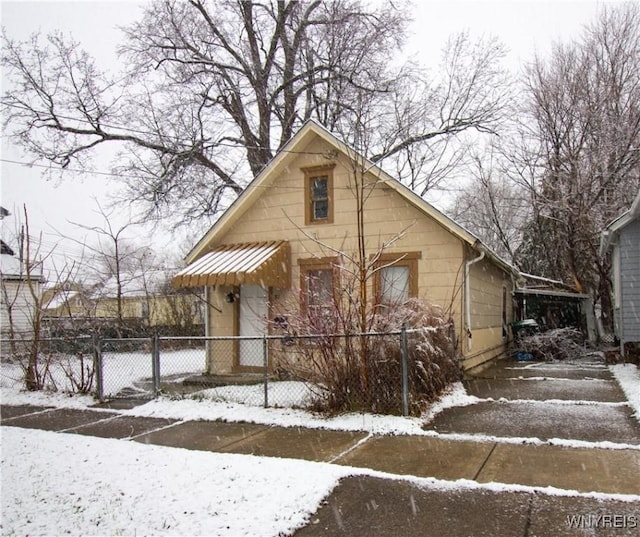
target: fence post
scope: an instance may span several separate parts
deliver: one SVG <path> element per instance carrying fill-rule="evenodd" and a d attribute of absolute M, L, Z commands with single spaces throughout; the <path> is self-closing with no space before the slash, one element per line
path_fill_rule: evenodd
<path fill-rule="evenodd" d="M 95 331 L 92 336 L 93 342 L 93 349 L 94 369 L 96 381 L 96 387 L 97 397 L 101 402 L 104 398 L 103 371 L 103 364 L 101 348 L 101 343 L 98 335 Z"/>
<path fill-rule="evenodd" d="M 158 397 L 160 393 L 160 352 L 159 337 L 157 333 L 152 337 L 152 370 L 153 384 L 154 396 Z"/>
<path fill-rule="evenodd" d="M 408 375 L 408 366 L 407 337 L 406 324 L 403 323 L 400 336 L 401 338 L 401 354 L 402 376 L 402 416 L 409 416 L 409 398 Z"/>
<path fill-rule="evenodd" d="M 268 353 L 267 340 L 266 335 L 263 335 L 263 371 L 264 393 L 264 408 L 268 408 Z"/>

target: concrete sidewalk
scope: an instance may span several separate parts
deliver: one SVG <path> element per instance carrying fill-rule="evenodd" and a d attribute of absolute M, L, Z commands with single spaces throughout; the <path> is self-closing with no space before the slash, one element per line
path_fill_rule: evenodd
<path fill-rule="evenodd" d="M 459 537 L 463 536 L 510 537 L 528 537 L 637 536 L 640 528 L 640 506 L 630 502 L 571 496 L 551 495 L 538 492 L 513 491 L 509 492 L 487 489 L 427 487 L 400 480 L 391 480 L 372 477 L 352 477 L 342 481 L 306 526 L 295 533 L 296 537 L 322 537 L 339 535 L 359 537 L 382 536 L 423 537 Z"/>
<path fill-rule="evenodd" d="M 471 441 L 421 436 L 373 436 L 366 433 L 277 427 L 244 423 L 185 421 L 128 416 L 107 410 L 86 410 L 1 406 L 1 425 L 42 429 L 199 450 L 297 458 L 373 469 L 398 475 L 397 480 L 355 475 L 342 481 L 306 526 L 297 531 L 296 536 L 350 535 L 363 537 L 395 535 L 410 536 L 517 536 L 636 535 L 640 526 L 640 503 L 599 497 L 580 496 L 571 491 L 640 495 L 640 451 L 558 447 Z M 544 490 L 511 490 L 505 485 L 480 486 L 483 482 L 539 487 Z M 446 480 L 429 485 L 413 483 L 410 476 L 431 477 Z M 552 495 L 543 489 L 549 486 L 567 490 L 559 495 Z M 465 484 L 451 483 L 458 479 L 473 480 Z"/>
<path fill-rule="evenodd" d="M 640 496 L 640 438 L 637 421 L 631 417 L 621 392 L 604 367 L 564 364 L 555 368 L 502 363 L 495 371 L 467 381 L 467 390 L 481 397 L 502 397 L 496 401 L 449 409 L 440 414 L 424 435 L 390 436 L 371 435 L 362 431 L 350 432 L 237 423 L 134 417 L 114 408 L 64 409 L 28 406 L 1 406 L 1 425 L 112 438 L 196 450 L 303 459 L 376 470 L 401 477 L 394 479 L 360 476 L 344 479 L 299 535 L 523 535 L 637 535 L 640 524 L 640 501 L 603 497 L 601 493 Z M 582 444 L 561 446 L 525 438 L 573 438 L 587 435 Z M 412 482 L 412 476 L 444 480 L 425 485 Z M 612 450 L 588 443 L 608 438 Z M 585 408 L 595 413 L 577 419 L 575 411 Z M 567 379 L 564 392 L 558 380 Z M 571 401 L 579 393 L 581 404 Z M 447 424 L 449 434 L 440 434 Z M 561 490 L 553 495 L 548 487 Z M 597 493 L 590 497 L 575 493 Z M 464 483 L 452 483 L 459 479 L 470 480 Z"/>
<path fill-rule="evenodd" d="M 365 433 L 298 428 L 289 428 L 243 423 L 185 421 L 129 416 L 106 410 L 64 409 L 23 406 L 1 406 L 1 425 L 41 429 L 68 433 L 113 438 L 174 447 L 217 452 L 251 454 L 259 456 L 294 458 L 372 469 L 392 474 L 434 478 L 446 480 L 467 479 L 482 483 L 494 482 L 537 487 L 552 487 L 583 492 L 640 495 L 640 449 L 609 449 L 480 441 L 433 436 L 378 436 Z"/>

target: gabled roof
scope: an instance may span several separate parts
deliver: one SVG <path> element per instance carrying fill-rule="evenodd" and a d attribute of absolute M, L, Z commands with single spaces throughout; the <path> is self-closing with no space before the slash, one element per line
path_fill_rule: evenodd
<path fill-rule="evenodd" d="M 603 230 L 601 242 L 601 252 L 604 253 L 613 243 L 618 232 L 622 229 L 636 220 L 640 217 L 640 190 L 634 200 L 629 210 L 626 211 L 620 216 L 614 220 Z"/>
<path fill-rule="evenodd" d="M 3 280 L 10 279 L 22 280 L 27 278 L 23 267 L 19 259 L 13 255 L 4 253 L 0 255 L 0 272 Z"/>
<path fill-rule="evenodd" d="M 357 155 L 369 173 L 386 186 L 392 189 L 427 216 L 434 220 L 462 241 L 483 252 L 505 270 L 517 275 L 517 269 L 502 259 L 470 232 L 447 216 L 410 189 L 388 174 L 377 165 L 364 157 L 335 136 L 322 126 L 313 120 L 308 120 L 301 128 L 250 183 L 242 193 L 230 206 L 196 244 L 185 258 L 189 265 L 207 252 L 212 244 L 232 227 L 235 223 L 253 204 L 259 198 L 265 187 L 270 185 L 278 175 L 278 170 L 283 168 L 301 152 L 314 137 L 319 137 L 340 152 L 348 156 Z"/>
<path fill-rule="evenodd" d="M 11 247 L 6 243 L 2 240 L 0 240 L 0 254 L 13 256 L 16 254 L 15 253 Z"/>

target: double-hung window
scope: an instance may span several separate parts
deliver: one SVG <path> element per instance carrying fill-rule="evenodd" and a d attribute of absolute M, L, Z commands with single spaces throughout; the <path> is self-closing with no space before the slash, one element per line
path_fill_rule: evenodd
<path fill-rule="evenodd" d="M 399 265 L 397 266 L 388 266 L 380 269 L 380 302 L 385 305 L 396 304 L 403 304 L 409 299 L 410 295 L 409 291 L 410 277 L 410 267 L 406 265 Z"/>
<path fill-rule="evenodd" d="M 334 165 L 301 169 L 305 175 L 305 222 L 308 226 L 310 224 L 333 223 L 333 171 Z"/>
<path fill-rule="evenodd" d="M 336 262 L 335 258 L 323 258 L 315 259 L 299 259 L 301 281 L 302 301 L 302 305 L 308 313 L 314 313 L 320 315 L 331 310 L 333 306 L 335 289 L 335 274 L 334 267 Z"/>
<path fill-rule="evenodd" d="M 420 252 L 398 253 L 383 254 L 377 262 L 377 267 L 374 282 L 376 299 L 379 306 L 388 307 L 402 305 L 409 299 L 418 295 L 418 260 L 421 256 Z"/>

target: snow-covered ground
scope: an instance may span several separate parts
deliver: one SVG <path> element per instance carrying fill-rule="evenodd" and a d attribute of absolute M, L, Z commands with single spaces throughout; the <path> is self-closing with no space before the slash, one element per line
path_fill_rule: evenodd
<path fill-rule="evenodd" d="M 152 378 L 152 362 L 150 352 L 103 352 L 102 356 L 103 366 L 103 378 L 105 394 L 113 396 L 125 388 L 133 388 L 139 383 Z M 85 372 L 93 370 L 93 356 L 85 356 L 82 363 L 75 355 L 55 354 L 51 358 L 47 365 L 44 357 L 41 363 L 40 369 L 43 373 L 46 364 L 47 374 L 45 380 L 45 386 L 50 389 L 66 392 L 72 391 L 70 376 L 80 379 L 81 366 L 84 365 Z M 205 354 L 203 349 L 185 349 L 177 351 L 163 351 L 161 355 L 161 375 L 166 376 L 201 374 L 206 368 Z M 3 361 L 0 365 L 0 388 L 20 388 L 22 384 L 23 370 L 19 363 Z"/>
<path fill-rule="evenodd" d="M 464 480 L 446 481 L 390 476 L 367 470 L 303 461 L 192 451 L 120 440 L 104 439 L 8 427 L 2 427 L 2 462 L 2 535 L 106 535 L 288 535 L 305 523 L 343 476 L 363 474 L 410 480 L 426 488 L 478 488 L 500 491 L 531 491 L 574 496 L 577 492 L 497 484 L 480 484 Z M 205 393 L 200 398 L 176 400 L 161 398 L 122 413 L 141 416 L 170 417 L 186 420 L 213 419 L 344 430 L 363 430 L 379 434 L 408 434 L 439 435 L 422 429 L 424 422 L 446 408 L 474 404 L 483 400 L 468 395 L 459 382 L 421 418 L 351 414 L 330 418 L 291 408 L 263 408 L 259 393 L 254 393 L 256 406 L 218 399 L 219 393 Z M 1 389 L 2 404 L 33 404 L 82 408 L 95 403 L 89 396 L 71 396 L 59 393 L 24 393 L 14 387 Z M 634 366 L 622 365 L 611 368 L 640 418 L 640 375 Z M 459 435 L 446 435 L 450 438 L 536 443 L 531 439 L 498 439 Z M 594 495 L 603 499 L 615 498 L 640 502 L 639 496 Z M 567 441 L 566 445 L 586 447 L 596 444 Z M 623 449 L 624 445 L 602 445 L 596 447 Z"/>
<path fill-rule="evenodd" d="M 618 364 L 609 367 L 624 393 L 630 405 L 633 409 L 636 418 L 640 421 L 640 370 L 632 364 Z"/>
<path fill-rule="evenodd" d="M 102 356 L 104 393 L 106 397 L 116 396 L 125 389 L 130 393 L 145 393 L 152 389 L 151 379 L 153 375 L 150 352 L 104 352 Z M 160 369 L 162 382 L 169 382 L 178 387 L 184 378 L 202 373 L 206 368 L 206 358 L 204 349 L 183 349 L 174 351 L 162 350 L 160 357 Z M 264 404 L 264 385 L 260 383 L 253 385 L 231 385 L 208 389 L 191 393 L 192 397 L 217 401 L 224 401 L 259 406 Z M 81 363 L 76 356 L 59 354 L 49 362 L 45 383 L 47 389 L 62 392 L 73 392 L 70 376 L 80 380 Z M 313 394 L 310 387 L 301 382 L 268 382 L 268 405 L 278 407 L 304 407 L 308 405 Z M 0 388 L 22 389 L 23 369 L 18 363 L 1 362 L 0 367 Z M 87 357 L 84 362 L 85 374 L 88 366 L 92 370 L 92 357 Z"/>
<path fill-rule="evenodd" d="M 204 452 L 144 444 L 127 441 L 9 427 L 2 427 L 2 459 L 1 534 L 8 536 L 37 535 L 173 535 L 274 536 L 289 535 L 307 523 L 324 498 L 329 495 L 340 479 L 352 475 L 366 475 L 409 481 L 427 490 L 489 490 L 497 492 L 533 492 L 554 495 L 640 502 L 640 496 L 577 492 L 553 488 L 491 483 L 483 484 L 463 479 L 452 481 L 391 475 L 369 470 L 307 461 Z"/>
<path fill-rule="evenodd" d="M 341 477 L 349 474 L 349 469 L 334 465 L 302 461 L 194 451 L 113 440 L 4 427 L 2 433 L 2 535 L 190 535 L 249 536 L 289 534 L 304 524 Z"/>
<path fill-rule="evenodd" d="M 7 427 L 2 427 L 2 535 L 267 535 L 288 535 L 304 524 L 342 477 L 367 471 L 322 463 L 192 451 L 130 442 Z M 295 408 L 264 408 L 260 387 L 245 387 L 245 404 L 219 400 L 225 389 L 202 392 L 198 397 L 179 400 L 160 398 L 123 413 L 131 415 L 172 417 L 184 420 L 199 419 L 219 419 L 277 424 L 283 426 L 305 426 L 349 430 L 365 430 L 385 434 L 408 434 L 421 432 L 421 419 L 363 414 L 350 414 L 330 419 Z M 27 404 L 84 409 L 96 402 L 90 397 L 47 392 L 31 393 L 20 391 L 15 385 L 1 389 L 2 404 Z M 464 389 L 460 383 L 440 405 L 455 404 L 464 398 Z M 301 386 L 282 385 L 283 394 L 299 392 Z M 422 480 L 433 485 L 436 480 Z"/>

